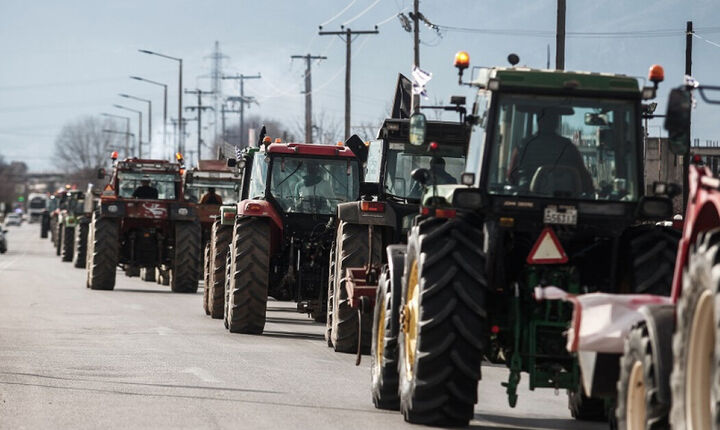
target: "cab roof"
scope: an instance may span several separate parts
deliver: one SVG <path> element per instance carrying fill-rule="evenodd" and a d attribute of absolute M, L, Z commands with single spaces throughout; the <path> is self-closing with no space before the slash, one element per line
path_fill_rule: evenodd
<path fill-rule="evenodd" d="M 273 153 L 284 154 L 306 155 L 345 158 L 355 158 L 355 154 L 348 147 L 320 144 L 296 143 L 270 143 L 265 150 L 266 153 L 275 154 Z"/>
<path fill-rule="evenodd" d="M 623 93 L 641 95 L 641 89 L 637 78 L 625 75 L 617 74 L 576 71 L 566 71 L 528 68 L 522 67 L 494 67 L 492 68 L 481 68 L 472 83 L 476 87 L 494 90 L 500 89 L 527 88 L 566 90 L 591 91 Z M 492 88 L 492 81 L 498 82 L 499 88 Z"/>

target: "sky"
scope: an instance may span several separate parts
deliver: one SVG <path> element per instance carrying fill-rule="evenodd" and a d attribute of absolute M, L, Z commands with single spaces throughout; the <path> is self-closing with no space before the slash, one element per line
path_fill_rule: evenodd
<path fill-rule="evenodd" d="M 8 161 L 25 161 L 32 171 L 59 171 L 54 155 L 55 138 L 65 123 L 102 112 L 132 116 L 132 129 L 137 127 L 136 114 L 115 109 L 113 103 L 144 110 L 147 104 L 121 98 L 119 92 L 153 100 L 153 155 L 162 154 L 162 88 L 129 79 L 132 74 L 168 84 L 168 117 L 177 117 L 177 62 L 137 52 L 142 48 L 184 59 L 184 88 L 210 90 L 210 57 L 217 40 L 223 55 L 223 74 L 261 74 L 263 78 L 245 81 L 246 94 L 257 99 L 246 114 L 278 120 L 296 128 L 304 119 L 304 61 L 291 61 L 291 55 L 326 55 L 328 60 L 313 63 L 313 111 L 342 126 L 344 117 L 345 43 L 337 36 L 318 36 L 318 26 L 333 32 L 343 25 L 354 30 L 372 30 L 376 24 L 380 34 L 357 36 L 352 45 L 352 125 L 369 124 L 379 126 L 391 103 L 398 73 L 410 74 L 413 56 L 412 35 L 404 30 L 396 14 L 412 10 L 412 0 L 236 0 L 232 1 L 144 0 L 0 0 L 0 154 Z M 720 85 L 716 72 L 720 66 L 720 10 L 714 0 L 659 1 L 569 0 L 567 7 L 566 69 L 616 73 L 645 77 L 650 64 L 661 64 L 666 72 L 658 94 L 658 112 L 663 112 L 669 89 L 682 83 L 685 65 L 685 24 L 690 19 L 697 30 L 693 42 L 693 75 L 700 83 Z M 507 54 L 518 53 L 521 66 L 545 68 L 549 46 L 552 67 L 555 57 L 556 0 L 420 0 L 420 10 L 429 21 L 440 26 L 440 33 L 424 25 L 421 29 L 420 68 L 432 73 L 427 102 L 447 102 L 452 94 L 474 98 L 470 88 L 457 86 L 457 73 L 452 64 L 454 54 L 461 49 L 469 52 L 472 66 L 507 65 Z M 699 103 L 693 118 L 693 135 L 702 139 L 720 139 L 720 123 L 712 109 Z M 238 95 L 237 83 L 223 80 L 224 96 Z M 650 135 L 663 133 L 660 120 L 651 121 Z M 195 146 L 195 126 L 191 123 L 187 146 Z M 196 105 L 196 98 L 185 95 L 184 105 Z M 479 29 L 484 31 L 459 31 L 448 27 Z"/>

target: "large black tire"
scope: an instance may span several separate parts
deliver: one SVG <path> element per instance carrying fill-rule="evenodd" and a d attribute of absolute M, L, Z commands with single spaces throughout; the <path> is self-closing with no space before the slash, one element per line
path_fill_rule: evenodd
<path fill-rule="evenodd" d="M 373 320 L 372 344 L 371 349 L 371 390 L 375 407 L 381 409 L 398 410 L 400 403 L 398 391 L 398 366 L 397 334 L 393 332 L 392 322 L 393 312 L 393 300 L 391 288 L 391 277 L 389 269 L 385 266 L 379 278 Z"/>
<path fill-rule="evenodd" d="M 604 399 L 587 397 L 585 394 L 581 383 L 576 391 L 568 391 L 568 407 L 573 418 L 577 420 L 588 421 L 607 421 L 607 410 Z"/>
<path fill-rule="evenodd" d="M 336 352 L 356 353 L 358 345 L 358 311 L 350 306 L 350 301 L 345 286 L 346 282 L 345 277 L 346 269 L 353 267 L 362 267 L 367 264 L 369 247 L 368 226 L 348 223 L 343 221 L 338 227 L 336 243 L 336 256 L 333 298 L 333 307 L 331 341 Z M 368 313 L 363 315 L 362 325 L 363 329 L 361 349 L 363 353 L 369 353 L 372 341 L 372 316 Z M 373 234 L 373 262 L 381 263 L 382 243 L 380 232 L 376 227 Z"/>
<path fill-rule="evenodd" d="M 56 224 L 55 230 L 56 232 L 54 236 L 54 244 L 55 248 L 56 256 L 61 256 L 62 244 L 62 234 L 64 230 L 63 226 L 59 224 Z"/>
<path fill-rule="evenodd" d="M 64 262 L 71 262 L 73 259 L 74 243 L 75 231 L 75 227 L 63 226 L 61 236 L 61 260 Z"/>
<path fill-rule="evenodd" d="M 41 220 L 40 233 L 40 237 L 43 238 L 47 238 L 50 228 L 49 217 L 47 214 L 43 214 Z"/>
<path fill-rule="evenodd" d="M 409 237 L 402 284 L 401 307 L 401 329 L 399 333 L 399 378 L 400 408 L 407 422 L 441 426 L 467 425 L 472 418 L 477 397 L 477 385 L 480 377 L 482 356 L 487 344 L 487 288 L 482 230 L 471 223 L 460 218 L 446 219 L 431 218 L 412 228 Z"/>
<path fill-rule="evenodd" d="M 106 218 L 97 218 L 94 214 L 90 229 L 90 236 L 88 240 L 87 261 L 86 265 L 87 275 L 87 287 L 96 290 L 112 290 L 115 284 L 116 270 L 120 248 L 118 223 L 114 220 Z"/>
<path fill-rule="evenodd" d="M 326 326 L 324 336 L 329 348 L 333 346 L 331 335 L 332 333 L 332 323 L 334 307 L 334 282 L 336 258 L 335 257 L 335 243 L 333 242 L 330 251 L 328 271 L 327 298 L 326 313 Z"/>
<path fill-rule="evenodd" d="M 73 265 L 76 268 L 85 268 L 87 257 L 87 246 L 89 223 L 83 222 L 76 225 L 74 241 L 75 248 L 72 259 Z"/>
<path fill-rule="evenodd" d="M 637 228 L 633 233 L 634 237 L 630 241 L 630 250 L 632 257 L 632 292 L 640 294 L 653 294 L 665 296 L 670 295 L 679 240 L 681 235 L 680 231 L 667 227 L 662 227 L 650 225 L 645 225 Z"/>
<path fill-rule="evenodd" d="M 199 224 L 191 222 L 175 222 L 175 241 L 173 261 L 173 266 L 170 273 L 170 281 L 171 291 L 178 293 L 196 293 L 198 288 L 201 252 L 201 228 Z"/>
<path fill-rule="evenodd" d="M 139 276 L 142 281 L 149 282 L 156 282 L 156 272 L 154 267 L 144 267 L 140 268 Z"/>
<path fill-rule="evenodd" d="M 203 308 L 206 315 L 210 315 L 209 304 L 209 297 L 210 273 L 211 269 L 210 266 L 211 242 L 207 242 L 205 246 L 204 251 L 204 263 L 203 280 L 204 284 L 203 293 Z"/>
<path fill-rule="evenodd" d="M 224 306 L 223 321 L 225 329 L 229 329 L 228 309 L 230 300 L 229 299 L 231 289 L 232 271 L 232 243 L 227 248 L 226 254 L 225 271 L 225 275 L 224 292 L 225 296 L 224 301 Z"/>
<path fill-rule="evenodd" d="M 720 354 L 719 336 L 715 334 L 718 329 L 715 302 L 720 284 L 720 229 L 698 234 L 695 248 L 690 250 L 687 267 L 683 277 L 683 289 L 676 308 L 676 325 L 673 337 L 673 368 L 671 376 L 671 402 L 670 423 L 674 430 L 719 428 L 720 419 L 720 387 L 718 381 L 718 358 Z"/>
<path fill-rule="evenodd" d="M 659 430 L 669 428 L 668 416 L 669 406 L 658 401 L 658 393 L 659 387 L 655 377 L 656 361 L 657 357 L 651 342 L 646 324 L 642 322 L 632 329 L 625 340 L 624 353 L 620 361 L 620 375 L 617 385 L 617 393 L 616 422 L 619 430 L 636 430 L 642 428 L 649 430 Z"/>
<path fill-rule="evenodd" d="M 232 245 L 232 262 L 227 322 L 229 330 L 234 333 L 261 334 L 265 326 L 270 270 L 270 226 L 267 219 L 251 217 L 241 217 L 236 220 Z"/>
<path fill-rule="evenodd" d="M 212 244 L 210 249 L 209 278 L 209 282 L 208 305 L 209 313 L 213 319 L 220 319 L 224 317 L 225 297 L 226 254 L 232 241 L 234 227 L 220 224 L 220 222 L 214 222 L 211 238 Z"/>

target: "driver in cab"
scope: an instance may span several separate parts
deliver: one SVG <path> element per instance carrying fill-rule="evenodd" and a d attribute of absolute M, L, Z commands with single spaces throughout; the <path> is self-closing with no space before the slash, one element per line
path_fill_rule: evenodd
<path fill-rule="evenodd" d="M 149 176 L 144 176 L 141 180 L 141 185 L 134 190 L 132 197 L 140 199 L 158 199 L 158 190 L 150 185 L 151 181 Z"/>
<path fill-rule="evenodd" d="M 295 190 L 295 194 L 299 197 L 310 197 L 315 196 L 327 198 L 335 197 L 330 182 L 326 180 L 321 168 L 321 167 L 314 163 L 308 163 L 306 167 L 306 173 L 297 184 Z"/>
<path fill-rule="evenodd" d="M 540 182 L 551 182 L 550 189 L 543 192 L 554 191 L 559 183 L 564 183 L 560 187 L 576 193 L 595 193 L 592 177 L 585 166 L 581 154 L 571 140 L 562 136 L 557 133 L 560 123 L 560 115 L 554 112 L 540 111 L 537 122 L 538 131 L 522 142 L 520 146 L 513 149 L 507 176 L 510 183 L 524 187 L 530 187 L 531 191 L 540 192 L 537 188 L 541 188 Z"/>

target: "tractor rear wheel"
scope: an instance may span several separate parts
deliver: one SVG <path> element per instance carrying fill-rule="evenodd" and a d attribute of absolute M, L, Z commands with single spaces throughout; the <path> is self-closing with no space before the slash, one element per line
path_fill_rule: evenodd
<path fill-rule="evenodd" d="M 40 237 L 42 238 L 46 238 L 48 237 L 48 233 L 50 229 L 49 217 L 47 214 L 43 214 L 41 220 L 41 228 Z"/>
<path fill-rule="evenodd" d="M 338 228 L 336 244 L 337 243 L 333 298 L 333 307 L 331 341 L 336 352 L 356 353 L 358 345 L 358 314 L 357 309 L 352 308 L 346 289 L 345 273 L 347 268 L 362 267 L 368 263 L 369 247 L 369 239 L 368 226 L 341 222 Z M 365 353 L 369 352 L 372 341 L 372 315 L 363 313 L 362 325 L 363 329 L 361 350 Z M 373 262 L 381 263 L 382 241 L 379 229 L 374 229 L 373 234 L 373 251 L 372 258 Z"/>
<path fill-rule="evenodd" d="M 265 324 L 270 272 L 270 226 L 267 219 L 251 217 L 241 217 L 236 220 L 232 245 L 232 262 L 228 311 L 228 327 L 232 333 L 262 334 Z"/>
<path fill-rule="evenodd" d="M 75 249 L 72 259 L 73 265 L 76 268 L 85 268 L 87 256 L 87 247 L 89 224 L 84 222 L 78 224 L 75 230 L 75 235 L 74 239 Z"/>
<path fill-rule="evenodd" d="M 114 220 L 106 218 L 97 218 L 94 214 L 90 229 L 90 237 L 88 242 L 87 261 L 86 267 L 87 273 L 87 286 L 94 290 L 112 290 L 115 284 L 116 268 L 118 263 L 120 243 L 119 242 L 119 232 L 118 223 Z"/>
<path fill-rule="evenodd" d="M 75 227 L 62 226 L 61 241 L 61 260 L 64 262 L 71 262 L 73 258 Z"/>
<path fill-rule="evenodd" d="M 586 397 L 581 381 L 576 391 L 568 391 L 568 407 L 573 418 L 577 420 L 588 421 L 607 421 L 607 412 L 604 399 Z"/>
<path fill-rule="evenodd" d="M 392 316 L 398 314 L 393 312 L 393 295 L 391 289 L 391 276 L 389 270 L 385 265 L 379 278 L 377 290 L 373 321 L 373 327 L 371 353 L 371 390 L 375 407 L 381 409 L 398 410 L 400 402 L 398 391 L 398 376 L 397 363 L 398 355 L 397 334 L 393 333 L 392 326 Z"/>
<path fill-rule="evenodd" d="M 62 243 L 62 234 L 64 230 L 63 226 L 58 223 L 55 228 L 56 234 L 55 232 L 54 247 L 55 245 L 56 256 L 60 256 L 61 255 Z"/>
<path fill-rule="evenodd" d="M 441 426 L 467 425 L 472 418 L 477 397 L 477 385 L 480 378 L 481 360 L 487 344 L 487 287 L 482 232 L 473 221 L 460 218 L 444 219 L 431 218 L 412 228 L 409 237 L 402 285 L 398 360 L 400 408 L 407 422 Z"/>
<path fill-rule="evenodd" d="M 720 410 L 717 367 L 720 350 L 720 336 L 716 335 L 718 317 L 715 313 L 715 302 L 720 284 L 720 229 L 715 229 L 698 235 L 695 247 L 691 249 L 683 279 L 683 289 L 676 308 L 676 326 L 673 338 L 673 368 L 671 376 L 671 404 L 670 421 L 673 429 L 706 429 L 713 428 L 712 424 L 717 423 Z"/>
<path fill-rule="evenodd" d="M 642 430 L 665 429 L 669 427 L 668 418 L 669 406 L 658 401 L 658 382 L 655 376 L 656 363 L 657 357 L 652 345 L 646 324 L 642 323 L 632 329 L 625 340 L 624 353 L 620 361 L 620 375 L 617 385 L 617 398 L 616 417 L 619 430 Z"/>
<path fill-rule="evenodd" d="M 211 242 L 207 242 L 205 246 L 204 251 L 204 263 L 203 280 L 204 284 L 203 293 L 203 308 L 206 315 L 210 315 L 209 304 L 209 296 L 210 274 L 211 269 L 209 268 L 210 262 L 211 246 Z"/>
<path fill-rule="evenodd" d="M 216 222 L 213 226 L 210 251 L 210 262 L 208 266 L 210 272 L 209 277 L 208 307 L 209 313 L 213 319 L 219 319 L 223 318 L 225 303 L 225 281 L 226 267 L 225 267 L 227 251 L 232 241 L 234 227 L 220 224 L 220 222 Z"/>
<path fill-rule="evenodd" d="M 328 347 L 333 347 L 331 336 L 332 332 L 332 327 L 334 296 L 334 288 L 335 266 L 336 262 L 335 253 L 335 242 L 333 242 L 330 250 L 329 263 L 327 291 L 326 320 L 325 337 Z"/>
<path fill-rule="evenodd" d="M 679 240 L 681 235 L 680 231 L 667 227 L 661 227 L 649 225 L 643 225 L 635 229 L 634 236 L 630 241 L 630 247 L 632 266 L 632 293 L 643 294 L 653 294 L 665 296 L 670 295 Z"/>
<path fill-rule="evenodd" d="M 198 224 L 191 222 L 175 222 L 175 241 L 173 261 L 173 266 L 170 272 L 170 281 L 171 291 L 178 293 L 196 293 L 198 288 L 201 251 L 201 229 Z"/>

